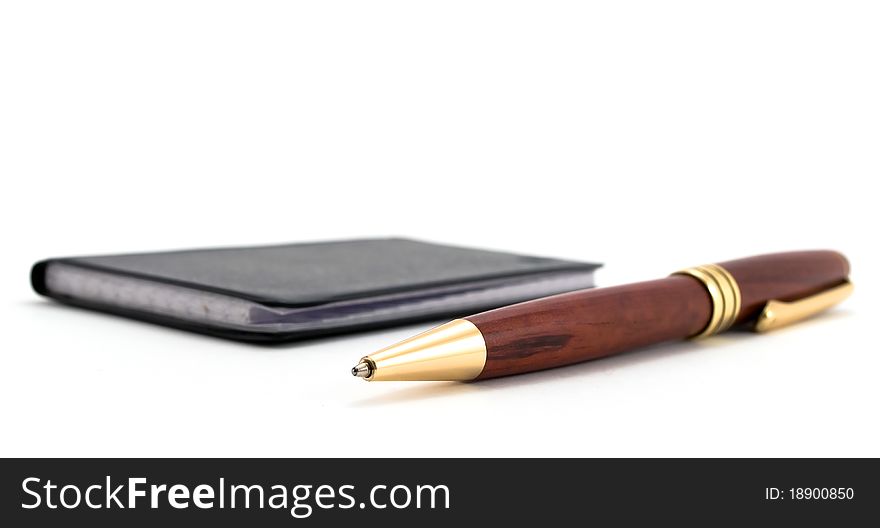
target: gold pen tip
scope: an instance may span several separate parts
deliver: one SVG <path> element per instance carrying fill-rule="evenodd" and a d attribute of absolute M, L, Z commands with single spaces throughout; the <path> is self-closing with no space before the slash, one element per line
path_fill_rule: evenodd
<path fill-rule="evenodd" d="M 356 366 L 351 369 L 351 374 L 356 377 L 364 378 L 368 378 L 372 374 L 372 370 L 368 362 L 364 361 L 360 361 Z"/>

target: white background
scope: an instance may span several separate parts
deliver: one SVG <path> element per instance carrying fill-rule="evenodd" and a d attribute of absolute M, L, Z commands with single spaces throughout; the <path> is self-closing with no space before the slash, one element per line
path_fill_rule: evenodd
<path fill-rule="evenodd" d="M 876 179 L 880 171 L 880 14 L 873 2 L 467 2 L 5 2 L 0 9 L 0 177 L 2 181 L 0 456 L 880 456 L 877 209 Z M 249 346 L 57 305 L 31 292 L 28 268 L 37 259 L 56 256 L 390 235 L 606 263 L 598 278 L 602 286 L 658 277 L 685 266 L 787 249 L 833 248 L 851 258 L 855 296 L 827 315 L 771 335 L 731 334 L 700 343 L 676 343 L 573 367 L 480 383 L 363 383 L 347 371 L 364 354 L 427 328 L 429 324 L 270 348 Z"/>

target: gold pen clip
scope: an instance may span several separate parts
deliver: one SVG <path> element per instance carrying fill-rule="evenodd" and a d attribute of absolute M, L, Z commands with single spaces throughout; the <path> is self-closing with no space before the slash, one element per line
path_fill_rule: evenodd
<path fill-rule="evenodd" d="M 847 298 L 853 292 L 853 284 L 849 280 L 829 289 L 796 301 L 786 302 L 775 300 L 768 301 L 758 318 L 754 328 L 755 332 L 765 332 L 775 329 L 803 320 L 831 307 Z"/>

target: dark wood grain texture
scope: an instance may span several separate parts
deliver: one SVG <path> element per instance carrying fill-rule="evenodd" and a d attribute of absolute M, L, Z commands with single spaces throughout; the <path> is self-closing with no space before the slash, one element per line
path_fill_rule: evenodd
<path fill-rule="evenodd" d="M 700 331 L 708 322 L 711 304 L 709 295 L 697 280 L 683 276 L 675 276 L 664 279 L 621 286 L 574 292 L 523 303 L 467 317 L 482 331 L 487 347 L 487 363 L 477 380 L 549 368 L 601 357 L 657 342 L 684 338 Z"/>
<path fill-rule="evenodd" d="M 702 283 L 693 277 L 677 275 L 662 279 L 614 287 L 577 291 L 518 304 L 466 317 L 482 331 L 487 346 L 487 362 L 478 380 L 539 370 L 599 358 L 655 343 L 686 338 L 697 334 L 707 325 L 711 312 L 711 300 Z M 812 294 L 845 281 L 849 273 L 849 264 L 841 254 L 831 251 L 804 251 L 767 255 L 720 263 L 739 283 L 742 295 L 742 309 L 737 322 L 752 320 L 769 299 L 790 301 Z"/>

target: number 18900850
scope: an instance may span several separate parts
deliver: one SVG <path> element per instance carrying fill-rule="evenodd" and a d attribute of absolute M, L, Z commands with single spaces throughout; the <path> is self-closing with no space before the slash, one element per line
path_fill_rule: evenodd
<path fill-rule="evenodd" d="M 808 487 L 793 487 L 788 490 L 788 498 L 796 500 L 852 500 L 854 496 L 854 489 L 843 487 L 832 488 Z"/>

